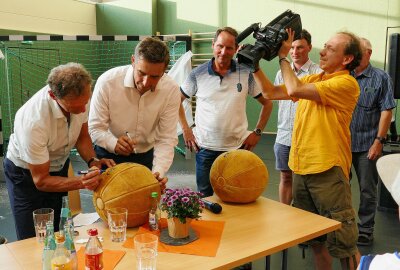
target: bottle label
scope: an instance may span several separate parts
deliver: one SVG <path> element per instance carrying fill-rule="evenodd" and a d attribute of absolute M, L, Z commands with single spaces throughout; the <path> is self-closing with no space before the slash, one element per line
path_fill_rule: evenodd
<path fill-rule="evenodd" d="M 103 252 L 96 254 L 85 254 L 85 270 L 99 270 L 103 269 Z"/>
<path fill-rule="evenodd" d="M 64 217 L 69 217 L 70 215 L 70 209 L 68 208 L 61 208 L 61 215 L 59 216 Z"/>
<path fill-rule="evenodd" d="M 158 225 L 156 217 L 156 215 L 152 214 L 150 214 L 149 217 L 149 224 L 150 230 L 158 230 Z"/>

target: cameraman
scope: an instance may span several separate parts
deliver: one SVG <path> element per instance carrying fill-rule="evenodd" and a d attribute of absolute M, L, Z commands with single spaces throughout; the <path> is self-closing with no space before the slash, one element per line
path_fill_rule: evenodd
<path fill-rule="evenodd" d="M 295 118 L 289 162 L 290 169 L 294 172 L 293 179 L 293 206 L 339 221 L 342 225 L 340 229 L 325 236 L 314 239 L 308 243 L 312 248 L 315 261 L 316 269 L 332 269 L 332 257 L 340 258 L 342 269 L 356 269 L 360 255 L 356 244 L 358 235 L 355 213 L 352 207 L 349 175 L 351 163 L 350 132 L 349 128 L 353 111 L 355 107 L 360 91 L 357 81 L 348 73 L 359 65 L 362 56 L 359 38 L 349 32 L 339 32 L 326 42 L 320 53 L 320 66 L 324 72 L 318 74 L 310 75 L 299 79 L 293 71 L 286 56 L 290 50 L 294 37 L 294 33 L 291 29 L 287 29 L 289 38 L 283 42 L 278 54 L 284 81 L 284 85 L 274 86 L 260 69 L 254 73 L 255 81 L 261 86 L 264 96 L 269 99 L 284 100 L 292 99 L 299 102 Z"/>
<path fill-rule="evenodd" d="M 291 100 L 279 100 L 278 120 L 277 127 L 278 129 L 276 139 L 274 146 L 274 150 L 276 162 L 276 169 L 280 171 L 279 196 L 280 202 L 287 204 L 291 204 L 292 200 L 292 172 L 288 166 L 289 154 L 291 146 L 291 141 L 295 114 L 298 103 Z M 310 33 L 306 30 L 302 29 L 299 39 L 293 41 L 290 51 L 290 54 L 292 61 L 291 67 L 298 78 L 303 77 L 307 75 L 319 73 L 323 70 L 319 69 L 319 65 L 313 62 L 309 58 L 309 53 L 312 48 Z M 275 78 L 274 85 L 280 85 L 284 83 L 281 70 L 279 70 Z"/>

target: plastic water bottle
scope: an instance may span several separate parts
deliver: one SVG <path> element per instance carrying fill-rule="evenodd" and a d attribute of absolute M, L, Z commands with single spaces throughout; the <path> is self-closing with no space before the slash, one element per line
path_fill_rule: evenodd
<path fill-rule="evenodd" d="M 151 208 L 149 214 L 149 227 L 151 231 L 155 231 L 159 230 L 160 211 L 158 201 L 158 193 L 156 192 L 152 192 L 151 195 L 152 201 Z"/>
<path fill-rule="evenodd" d="M 48 221 L 46 224 L 46 237 L 44 241 L 44 247 L 42 257 L 42 269 L 45 270 L 51 270 L 51 260 L 53 255 L 56 248 L 56 245 L 54 235 L 54 226 L 52 221 Z"/>
<path fill-rule="evenodd" d="M 65 247 L 65 238 L 63 234 L 59 232 L 55 234 L 56 242 L 56 249 L 52 257 L 51 262 L 51 269 L 54 270 L 72 270 L 72 262 L 70 257 L 70 253 Z"/>
<path fill-rule="evenodd" d="M 73 238 L 74 228 L 73 220 L 72 218 L 72 214 L 69 205 L 69 201 L 68 196 L 63 196 L 62 199 L 62 206 L 61 210 L 59 227 L 59 231 L 63 231 L 65 227 L 66 223 L 67 224 L 70 232 L 71 238 Z"/>
<path fill-rule="evenodd" d="M 78 268 L 77 255 L 74 243 L 73 238 L 70 233 L 69 226 L 68 224 L 65 224 L 64 229 L 65 242 L 64 244 L 66 249 L 69 251 L 72 264 L 72 268 L 73 270 L 77 270 Z"/>
<path fill-rule="evenodd" d="M 97 236 L 98 236 L 98 232 L 96 228 L 95 228 L 87 230 L 90 237 L 85 249 L 85 270 L 99 270 L 103 269 L 104 265 L 103 264 L 103 249 L 101 244 Z"/>

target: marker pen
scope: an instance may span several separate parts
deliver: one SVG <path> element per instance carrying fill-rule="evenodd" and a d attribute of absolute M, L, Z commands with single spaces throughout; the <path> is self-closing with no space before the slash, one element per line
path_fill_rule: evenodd
<path fill-rule="evenodd" d="M 76 172 L 80 175 L 82 175 L 87 174 L 93 171 L 98 171 L 96 170 L 100 171 L 100 174 L 106 171 L 103 169 L 90 169 L 88 170 L 83 170 Z"/>
<path fill-rule="evenodd" d="M 132 138 L 129 134 L 127 130 L 126 132 L 125 132 L 128 138 L 132 141 Z M 134 153 L 137 154 L 136 149 L 137 148 L 133 148 Z"/>

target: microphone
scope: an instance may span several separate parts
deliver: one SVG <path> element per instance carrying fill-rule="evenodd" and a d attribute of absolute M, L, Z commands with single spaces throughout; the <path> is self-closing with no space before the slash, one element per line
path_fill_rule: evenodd
<path fill-rule="evenodd" d="M 238 43 L 239 43 L 247 37 L 252 33 L 259 30 L 260 26 L 260 23 L 254 23 L 248 27 L 237 36 L 236 41 Z"/>
<path fill-rule="evenodd" d="M 219 214 L 222 210 L 222 206 L 220 204 L 208 201 L 209 200 L 201 199 L 205 206 L 205 208 L 216 214 Z"/>

